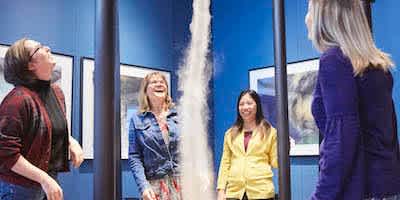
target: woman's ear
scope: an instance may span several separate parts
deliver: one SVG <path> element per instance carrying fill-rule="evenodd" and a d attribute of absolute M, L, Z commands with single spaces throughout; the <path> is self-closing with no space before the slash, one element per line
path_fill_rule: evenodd
<path fill-rule="evenodd" d="M 36 69 L 36 64 L 32 63 L 33 62 L 28 62 L 28 70 L 33 71 Z"/>

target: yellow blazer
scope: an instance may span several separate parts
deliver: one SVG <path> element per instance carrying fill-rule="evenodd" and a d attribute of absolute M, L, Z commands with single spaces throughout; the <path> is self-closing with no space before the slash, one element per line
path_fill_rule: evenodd
<path fill-rule="evenodd" d="M 231 129 L 226 131 L 224 138 L 223 154 L 221 160 L 218 177 L 217 189 L 225 190 L 226 198 L 232 198 L 241 199 L 246 191 L 248 199 L 264 199 L 273 198 L 275 194 L 272 178 L 273 174 L 271 167 L 278 168 L 277 155 L 277 137 L 276 128 L 270 127 L 268 136 L 263 139 L 261 138 L 261 134 L 254 131 L 247 147 L 247 153 L 244 149 L 244 131 L 240 132 L 232 142 L 231 137 Z"/>

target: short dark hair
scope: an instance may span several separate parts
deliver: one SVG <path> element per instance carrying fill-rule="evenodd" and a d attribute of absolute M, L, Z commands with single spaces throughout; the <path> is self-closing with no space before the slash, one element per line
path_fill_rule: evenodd
<path fill-rule="evenodd" d="M 15 42 L 7 51 L 4 60 L 4 79 L 9 83 L 15 86 L 22 85 L 29 85 L 37 81 L 34 76 L 32 72 L 28 69 L 29 57 L 30 57 L 29 52 L 25 47 L 25 42 L 29 38 L 22 38 Z"/>

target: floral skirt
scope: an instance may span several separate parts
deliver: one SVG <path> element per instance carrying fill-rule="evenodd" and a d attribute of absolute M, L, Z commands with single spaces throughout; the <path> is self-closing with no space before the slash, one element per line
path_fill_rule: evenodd
<path fill-rule="evenodd" d="M 179 177 L 167 176 L 161 179 L 151 180 L 149 181 L 156 196 L 156 200 L 182 200 L 181 182 Z"/>

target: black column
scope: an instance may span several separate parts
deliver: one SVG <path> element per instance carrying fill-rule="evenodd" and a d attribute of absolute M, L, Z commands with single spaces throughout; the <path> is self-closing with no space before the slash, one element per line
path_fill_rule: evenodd
<path fill-rule="evenodd" d="M 279 200 L 291 200 L 290 177 L 289 143 L 288 120 L 288 104 L 287 83 L 286 54 L 285 23 L 284 4 L 284 0 L 273 0 L 273 20 L 274 42 L 275 79 L 275 86 L 277 101 L 277 121 L 278 143 L 279 178 Z"/>
<path fill-rule="evenodd" d="M 372 33 L 372 18 L 371 3 L 375 1 L 373 0 L 362 0 L 363 5 L 365 14 L 367 18 L 371 31 Z"/>
<path fill-rule="evenodd" d="M 94 199 L 99 200 L 121 200 L 121 171 L 120 160 L 121 156 L 120 111 L 120 72 L 119 49 L 118 0 L 96 0 L 95 33 L 95 46 L 94 99 Z"/>

